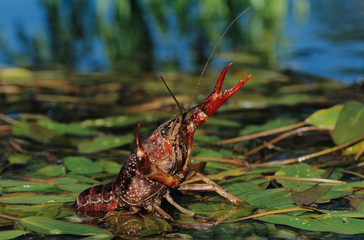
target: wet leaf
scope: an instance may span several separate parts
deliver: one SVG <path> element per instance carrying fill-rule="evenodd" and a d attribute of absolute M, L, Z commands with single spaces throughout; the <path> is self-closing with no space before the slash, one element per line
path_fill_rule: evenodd
<path fill-rule="evenodd" d="M 148 236 L 167 231 L 171 231 L 172 229 L 171 225 L 167 221 L 150 215 L 134 214 L 120 215 L 117 214 L 106 217 L 106 224 L 107 228 L 111 230 L 115 234 L 127 236 L 134 235 L 139 235 L 140 237 L 144 237 Z"/>
<path fill-rule="evenodd" d="M 30 124 L 26 122 L 23 121 L 21 122 L 24 127 L 25 128 L 14 125 L 12 125 L 12 130 L 14 134 L 14 135 L 21 136 L 25 136 L 37 141 L 41 143 L 46 143 L 44 144 L 50 143 L 57 139 L 57 137 L 61 137 L 62 133 L 59 132 L 54 130 L 51 130 L 42 126 L 40 126 L 36 124 Z"/>
<path fill-rule="evenodd" d="M 307 205 L 313 203 L 319 199 L 329 191 L 332 187 L 331 185 L 325 185 L 321 184 L 319 185 L 313 186 L 313 187 L 301 192 L 293 191 L 291 193 L 292 199 L 298 206 Z"/>
<path fill-rule="evenodd" d="M 4 240 L 16 238 L 20 236 L 28 234 L 29 232 L 24 231 L 20 230 L 12 230 L 8 231 L 0 231 L 0 240 Z"/>
<path fill-rule="evenodd" d="M 322 109 L 315 112 L 308 117 L 305 121 L 309 124 L 319 127 L 326 128 L 334 129 L 340 113 L 343 108 L 343 105 L 336 105 L 334 106 L 326 109 Z"/>
<path fill-rule="evenodd" d="M 47 186 L 50 184 L 42 182 L 26 181 L 18 180 L 6 179 L 4 180 L 0 180 L 0 186 L 5 187 L 23 186 L 25 187 L 34 186 Z"/>
<path fill-rule="evenodd" d="M 318 200 L 321 201 L 328 200 L 337 198 L 352 194 L 354 190 L 354 188 L 364 188 L 364 181 L 359 181 L 361 182 L 356 182 L 343 184 L 334 186 L 322 197 Z"/>
<path fill-rule="evenodd" d="M 242 200 L 243 199 L 249 203 L 249 205 L 256 206 L 260 206 L 269 202 L 273 200 L 284 196 L 289 193 L 289 191 L 283 188 L 274 188 L 276 189 L 271 189 L 256 191 L 248 192 L 242 196 Z"/>
<path fill-rule="evenodd" d="M 78 156 L 69 156 L 64 159 L 64 164 L 67 169 L 67 170 L 71 171 L 75 173 L 84 174 L 93 174 L 102 172 L 102 169 L 96 164 L 91 160 L 87 158 Z"/>
<path fill-rule="evenodd" d="M 210 118 L 206 124 L 208 126 L 213 126 L 230 127 L 240 127 L 240 123 L 235 121 L 230 120 L 221 118 Z"/>
<path fill-rule="evenodd" d="M 307 164 L 303 163 L 298 163 L 300 164 L 295 164 L 287 166 L 282 167 L 280 170 L 275 173 L 275 176 L 283 176 L 301 178 L 320 178 L 320 176 L 312 167 Z M 289 180 L 281 179 L 277 179 L 277 182 L 281 184 L 286 188 L 297 191 L 303 191 L 308 189 L 317 184 L 316 182 L 296 181 L 297 180 L 287 179 Z"/>
<path fill-rule="evenodd" d="M 0 203 L 4 203 L 25 204 L 38 204 L 42 203 L 59 202 L 73 202 L 77 196 L 78 194 L 74 193 L 70 194 L 50 195 L 42 195 L 34 193 L 11 193 L 13 194 L 8 194 L 0 197 Z"/>
<path fill-rule="evenodd" d="M 110 236 L 111 239 L 113 236 L 109 231 L 88 225 L 78 224 L 67 222 L 51 219 L 53 218 L 39 217 L 33 216 L 35 217 L 28 217 L 20 219 L 19 221 L 25 228 L 35 232 L 46 234 L 57 235 L 62 234 L 83 235 L 81 236 L 89 235 L 102 234 L 106 236 Z"/>
<path fill-rule="evenodd" d="M 355 234 L 364 233 L 363 224 L 364 224 L 364 220 L 362 220 L 351 218 L 345 218 L 329 216 L 326 215 L 322 216 L 318 216 L 315 218 L 308 217 L 292 216 L 284 214 L 278 214 L 274 215 L 269 215 L 257 219 L 265 221 L 272 223 L 286 225 L 297 228 L 311 231 L 315 231 L 334 232 L 344 234 Z"/>
<path fill-rule="evenodd" d="M 126 115 L 111 117 L 101 119 L 87 120 L 84 121 L 80 123 L 80 126 L 85 128 L 92 127 L 123 127 L 133 125 L 137 126 L 137 123 L 154 121 L 153 120 L 155 119 L 153 117 L 147 114 L 139 116 Z"/>
<path fill-rule="evenodd" d="M 99 167 L 101 167 L 104 172 L 112 173 L 116 174 L 119 173 L 119 172 L 121 168 L 121 164 L 119 164 L 115 162 L 107 160 L 101 159 L 95 162 Z"/>
<path fill-rule="evenodd" d="M 345 155 L 352 155 L 356 154 L 364 148 L 364 141 L 362 141 L 349 147 L 345 149 Z"/>
<path fill-rule="evenodd" d="M 94 185 L 84 184 L 74 184 L 70 183 L 68 184 L 58 184 L 57 187 L 58 189 L 71 192 L 79 193 L 88 188 L 92 187 Z"/>
<path fill-rule="evenodd" d="M 42 168 L 41 168 L 37 171 L 37 175 L 43 175 L 47 176 L 52 177 L 58 176 L 66 174 L 66 171 L 65 166 L 61 165 L 49 165 Z"/>
<path fill-rule="evenodd" d="M 364 129 L 363 125 L 364 121 L 364 105 L 361 103 L 353 101 L 348 101 L 344 106 L 340 114 L 335 127 L 333 135 L 333 138 L 336 144 L 339 145 L 364 135 Z"/>
<path fill-rule="evenodd" d="M 53 218 L 60 218 L 74 214 L 74 209 L 72 208 L 68 208 L 64 207 L 64 203 L 46 203 L 42 204 L 31 205 L 15 204 L 4 204 L 0 206 L 0 211 L 5 214 L 8 214 L 12 216 L 19 217 L 37 216 L 41 216 Z"/>
<path fill-rule="evenodd" d="M 119 147 L 133 142 L 135 138 L 133 134 L 126 134 L 128 135 L 120 136 L 106 136 L 93 139 L 92 141 L 80 143 L 78 147 L 78 151 L 82 153 L 93 153 L 106 150 L 113 148 Z"/>
<path fill-rule="evenodd" d="M 13 154 L 8 157 L 8 161 L 11 163 L 16 164 L 22 164 L 27 162 L 31 160 L 32 158 L 32 156 L 24 154 Z"/>
<path fill-rule="evenodd" d="M 276 119 L 274 120 L 268 121 L 268 122 L 262 125 L 250 125 L 242 130 L 240 133 L 241 135 L 245 135 L 257 132 L 269 130 L 282 127 L 293 124 L 297 122 L 297 119 Z"/>
<path fill-rule="evenodd" d="M 49 129 L 54 130 L 61 133 L 66 134 L 81 136 L 88 136 L 92 134 L 94 132 L 86 128 L 80 126 L 76 124 L 68 124 L 60 123 L 47 119 L 42 119 L 38 121 L 38 123 L 39 125 L 45 127 Z"/>
<path fill-rule="evenodd" d="M 4 191 L 9 193 L 12 192 L 59 192 L 59 191 L 55 186 L 51 184 L 43 185 L 38 185 L 35 184 L 31 185 L 25 185 L 17 187 L 10 187 L 5 189 Z"/>

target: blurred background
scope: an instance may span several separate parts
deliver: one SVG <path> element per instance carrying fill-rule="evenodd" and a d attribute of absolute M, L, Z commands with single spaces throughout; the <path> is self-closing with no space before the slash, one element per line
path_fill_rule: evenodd
<path fill-rule="evenodd" d="M 228 24 L 251 4 L 252 9 L 242 16 L 230 29 L 218 47 L 207 71 L 219 70 L 229 61 L 249 67 L 253 66 L 265 69 L 289 69 L 335 79 L 348 84 L 362 81 L 364 73 L 364 1 L 358 0 L 341 1 L 337 0 L 277 0 L 273 1 L 257 0 L 204 0 L 196 1 L 188 0 L 168 1 L 128 0 L 14 0 L 0 2 L 0 68 L 25 67 L 33 70 L 56 69 L 66 69 L 81 72 L 107 71 L 128 72 L 180 72 L 186 74 L 199 74 L 214 46 Z"/>

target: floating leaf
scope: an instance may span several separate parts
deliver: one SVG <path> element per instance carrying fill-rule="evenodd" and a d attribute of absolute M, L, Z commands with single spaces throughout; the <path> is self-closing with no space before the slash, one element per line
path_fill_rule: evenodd
<path fill-rule="evenodd" d="M 297 122 L 297 119 L 276 119 L 269 121 L 262 125 L 250 125 L 239 132 L 239 134 L 244 135 L 245 135 L 257 132 L 269 130 L 282 127 L 293 124 Z"/>
<path fill-rule="evenodd" d="M 127 135 L 116 137 L 118 136 L 106 136 L 93 139 L 92 141 L 80 143 L 78 147 L 78 151 L 84 153 L 93 153 L 105 150 L 122 146 L 133 142 L 134 138 L 134 134 L 127 134 Z"/>
<path fill-rule="evenodd" d="M 287 166 L 283 166 L 280 170 L 275 173 L 275 176 L 283 176 L 299 178 L 320 178 L 320 176 L 312 167 L 307 164 L 303 163 L 298 163 L 300 164 L 295 164 Z M 286 188 L 291 189 L 297 191 L 303 191 L 308 189 L 317 184 L 316 182 L 296 181 L 297 180 L 287 179 L 278 179 L 276 180 Z"/>
<path fill-rule="evenodd" d="M 25 231 L 19 230 L 11 230 L 9 231 L 0 231 L 0 240 L 4 240 L 16 238 L 23 235 L 30 233 Z"/>
<path fill-rule="evenodd" d="M 326 109 L 322 109 L 315 112 L 308 117 L 305 121 L 309 124 L 319 127 L 326 128 L 334 129 L 340 113 L 343 107 L 343 105 L 336 105 L 334 106 Z"/>
<path fill-rule="evenodd" d="M 64 165 L 66 166 L 67 170 L 77 173 L 82 174 L 93 174 L 102 172 L 102 169 L 96 164 L 91 160 L 87 158 L 78 156 L 69 156 L 64 159 Z"/>
<path fill-rule="evenodd" d="M 27 162 L 31 160 L 32 159 L 31 155 L 21 154 L 13 154 L 9 156 L 8 159 L 9 162 L 15 164 L 22 164 Z"/>
<path fill-rule="evenodd" d="M 55 235 L 64 234 L 81 235 L 85 236 L 86 235 L 104 234 L 110 236 L 110 240 L 113 236 L 110 232 L 104 229 L 97 228 L 89 225 L 78 224 L 67 222 L 57 220 L 50 218 L 32 216 L 34 217 L 29 217 L 23 218 L 19 220 L 20 224 L 24 226 L 25 228 L 38 233 L 48 234 Z"/>
<path fill-rule="evenodd" d="M 226 119 L 218 118 L 212 118 L 205 124 L 208 126 L 213 126 L 230 127 L 240 127 L 240 123 L 238 122 Z"/>
<path fill-rule="evenodd" d="M 354 190 L 354 188 L 364 188 L 364 181 L 359 181 L 361 182 L 356 182 L 343 184 L 334 186 L 322 197 L 319 200 L 321 201 L 333 199 L 341 197 L 352 194 Z"/>
<path fill-rule="evenodd" d="M 56 131 L 61 133 L 66 134 L 81 136 L 88 136 L 94 133 L 92 131 L 77 124 L 68 124 L 60 123 L 47 119 L 40 119 L 38 122 L 39 125 L 47 128 L 52 130 L 56 130 Z"/>
<path fill-rule="evenodd" d="M 313 203 L 319 199 L 329 191 L 332 187 L 333 186 L 329 185 L 319 184 L 321 185 L 314 186 L 302 192 L 298 192 L 294 191 L 291 192 L 292 199 L 298 206 L 307 205 Z"/>
<path fill-rule="evenodd" d="M 75 212 L 73 208 L 68 208 L 64 207 L 64 203 L 44 203 L 42 204 L 31 205 L 25 204 L 4 204 L 0 205 L 0 212 L 13 216 L 18 217 L 22 217 L 35 216 L 33 215 L 55 218 L 60 218 L 71 215 Z"/>
<path fill-rule="evenodd" d="M 147 114 L 140 116 L 134 116 L 126 115 L 111 117 L 107 118 L 90 120 L 86 120 L 80 123 L 80 126 L 85 128 L 92 127 L 123 127 L 132 125 L 136 125 L 137 123 L 144 122 L 149 122 L 154 120 L 155 119 L 151 116 Z"/>
<path fill-rule="evenodd" d="M 242 200 L 243 199 L 249 203 L 249 205 L 256 206 L 260 206 L 280 197 L 284 196 L 289 193 L 289 191 L 283 188 L 274 188 L 276 189 L 271 189 L 256 191 L 248 192 L 242 196 Z"/>
<path fill-rule="evenodd" d="M 66 191 L 72 192 L 79 193 L 86 189 L 91 187 L 93 185 L 85 184 L 75 184 L 69 183 L 71 184 L 58 184 L 57 187 L 59 189 Z"/>
<path fill-rule="evenodd" d="M 119 164 L 115 162 L 107 160 L 101 159 L 95 162 L 99 167 L 101 167 L 104 172 L 112 173 L 115 174 L 119 173 L 119 172 L 121 168 L 121 164 Z"/>
<path fill-rule="evenodd" d="M 272 223 L 286 225 L 297 228 L 311 231 L 315 231 L 334 232 L 342 234 L 357 234 L 364 233 L 364 220 L 362 220 L 351 218 L 347 218 L 337 217 L 326 215 L 322 216 L 318 216 L 315 218 L 310 217 L 292 216 L 284 214 L 278 214 L 274 215 L 269 215 L 257 219 L 265 221 Z"/>
<path fill-rule="evenodd" d="M 34 193 L 14 193 L 12 194 L 8 194 L 0 197 L 0 203 L 7 203 L 28 204 L 38 204 L 42 203 L 59 202 L 73 202 L 77 196 L 78 194 L 74 193 L 70 194 L 50 195 L 42 195 Z"/>
<path fill-rule="evenodd" d="M 58 176 L 60 175 L 64 175 L 66 172 L 66 170 L 64 166 L 62 165 L 49 165 L 42 168 L 40 168 L 37 172 L 37 176 L 38 174 L 47 176 L 52 177 Z"/>
<path fill-rule="evenodd" d="M 335 127 L 333 135 L 333 138 L 336 144 L 339 145 L 364 135 L 364 129 L 363 125 L 364 121 L 364 105 L 361 103 L 353 101 L 348 101 L 344 106 L 340 114 Z"/>

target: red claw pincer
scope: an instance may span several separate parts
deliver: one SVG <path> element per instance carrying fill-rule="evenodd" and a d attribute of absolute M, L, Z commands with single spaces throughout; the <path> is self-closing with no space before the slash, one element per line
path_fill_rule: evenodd
<path fill-rule="evenodd" d="M 192 115 L 189 120 L 189 123 L 192 123 L 195 127 L 202 124 L 207 121 L 209 117 L 219 109 L 225 102 L 228 99 L 233 95 L 249 80 L 252 75 L 250 75 L 241 80 L 233 87 L 229 89 L 222 92 L 221 86 L 224 81 L 226 73 L 228 69 L 233 63 L 229 63 L 223 70 L 220 75 L 217 83 L 213 91 L 205 100 L 200 107 L 197 107 Z"/>

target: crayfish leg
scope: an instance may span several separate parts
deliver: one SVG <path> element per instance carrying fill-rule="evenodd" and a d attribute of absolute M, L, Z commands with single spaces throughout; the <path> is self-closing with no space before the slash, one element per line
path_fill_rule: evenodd
<path fill-rule="evenodd" d="M 234 204 L 240 207 L 242 206 L 238 203 L 240 202 L 244 203 L 248 203 L 247 202 L 243 200 L 228 192 L 212 180 L 206 176 L 200 173 L 196 172 L 195 176 L 202 180 L 206 184 L 188 184 L 182 185 L 177 189 L 183 191 L 213 191 L 225 198 L 227 199 Z"/>

